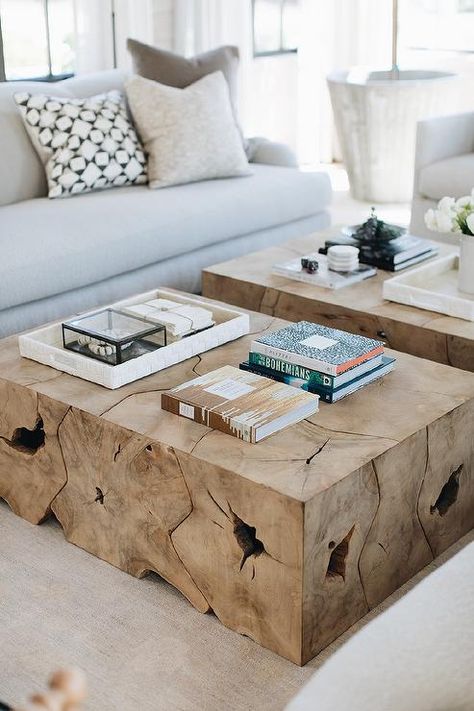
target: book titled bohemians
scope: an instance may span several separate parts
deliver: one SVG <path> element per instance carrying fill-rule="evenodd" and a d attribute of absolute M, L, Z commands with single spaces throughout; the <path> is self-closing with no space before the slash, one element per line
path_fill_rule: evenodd
<path fill-rule="evenodd" d="M 256 443 L 275 432 L 304 419 L 317 412 L 319 405 L 319 396 L 230 366 L 225 366 L 205 375 L 179 385 L 161 396 L 161 404 L 163 409 L 232 435 L 251 443 Z"/>
<path fill-rule="evenodd" d="M 395 363 L 395 359 L 390 357 L 382 356 L 379 364 L 378 358 L 372 359 L 378 363 L 374 368 L 348 381 L 336 388 L 326 387 L 319 385 L 314 381 L 310 381 L 288 375 L 280 370 L 273 370 L 244 361 L 239 366 L 242 370 L 257 373 L 264 376 L 310 392 L 318 394 L 322 401 L 332 404 L 350 395 L 385 376 L 393 370 Z M 345 372 L 349 373 L 358 368 Z"/>
<path fill-rule="evenodd" d="M 249 352 L 249 365 L 270 370 L 283 376 L 304 381 L 308 384 L 335 390 L 347 383 L 375 369 L 381 365 L 383 356 L 379 355 L 371 359 L 349 369 L 339 375 L 328 375 L 319 371 L 294 364 L 287 361 L 268 356 L 264 356 L 259 353 Z M 289 382 L 285 380 L 282 382 Z"/>
<path fill-rule="evenodd" d="M 383 342 L 373 339 L 305 321 L 301 321 L 260 337 L 252 342 L 250 352 L 277 359 L 329 375 L 336 376 L 383 353 L 384 346 Z"/>

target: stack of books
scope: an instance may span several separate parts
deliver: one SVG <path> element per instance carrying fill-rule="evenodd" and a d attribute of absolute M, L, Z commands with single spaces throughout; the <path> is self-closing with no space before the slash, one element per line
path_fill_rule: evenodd
<path fill-rule="evenodd" d="M 396 360 L 385 355 L 383 342 L 305 321 L 301 321 L 260 337 L 252 342 L 248 360 L 240 364 L 241 369 L 317 394 L 324 402 L 333 403 L 375 381 L 390 372 L 394 366 Z"/>
<path fill-rule="evenodd" d="M 319 252 L 324 255 L 331 246 L 340 245 L 349 245 L 359 247 L 359 259 L 361 263 L 379 268 L 383 270 L 396 272 L 432 257 L 438 254 L 439 250 L 434 243 L 426 239 L 406 234 L 389 241 L 360 242 L 355 237 L 348 234 L 342 234 L 326 241 L 324 247 L 320 248 Z"/>

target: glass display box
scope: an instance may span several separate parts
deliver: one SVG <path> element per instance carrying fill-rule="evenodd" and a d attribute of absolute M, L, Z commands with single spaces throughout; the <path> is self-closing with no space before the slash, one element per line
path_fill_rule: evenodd
<path fill-rule="evenodd" d="M 167 345 L 166 330 L 162 324 L 152 324 L 138 317 L 130 316 L 113 309 L 105 309 L 92 314 L 73 319 L 62 324 L 62 332 L 64 348 L 112 365 L 118 365 L 163 347 Z"/>

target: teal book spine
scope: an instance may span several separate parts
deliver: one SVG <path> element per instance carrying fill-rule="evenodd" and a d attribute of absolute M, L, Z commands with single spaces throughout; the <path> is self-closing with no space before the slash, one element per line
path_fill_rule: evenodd
<path fill-rule="evenodd" d="M 302 380 L 309 384 L 313 384 L 331 389 L 334 387 L 334 376 L 322 373 L 302 366 L 269 356 L 254 352 L 249 352 L 249 363 L 258 367 L 262 367 L 285 376 Z"/>
<path fill-rule="evenodd" d="M 278 382 L 283 382 L 294 387 L 319 395 L 320 399 L 328 403 L 333 403 L 334 393 L 323 388 L 315 383 L 310 384 L 302 380 L 283 374 L 284 373 L 269 370 L 251 363 L 247 361 L 248 362 L 242 362 L 239 366 L 240 369 L 258 374 Z"/>

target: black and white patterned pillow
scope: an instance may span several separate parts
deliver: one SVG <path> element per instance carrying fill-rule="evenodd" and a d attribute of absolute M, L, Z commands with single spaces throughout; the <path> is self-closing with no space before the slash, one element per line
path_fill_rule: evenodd
<path fill-rule="evenodd" d="M 84 99 L 77 99 L 26 93 L 18 93 L 14 95 L 33 143 L 45 167 L 50 199 L 110 187 L 143 183 L 147 182 L 147 169 L 145 153 L 135 130 L 127 114 L 124 96 L 118 91 L 111 92 Z"/>

